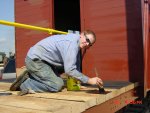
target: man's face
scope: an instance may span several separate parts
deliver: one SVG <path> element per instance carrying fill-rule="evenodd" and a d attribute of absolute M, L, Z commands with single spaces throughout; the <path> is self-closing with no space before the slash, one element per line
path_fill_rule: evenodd
<path fill-rule="evenodd" d="M 80 38 L 80 48 L 82 49 L 86 48 L 86 49 L 90 47 L 90 45 L 91 47 L 94 41 L 93 35 L 89 34 L 86 34 L 86 35 L 83 33 L 81 33 Z"/>

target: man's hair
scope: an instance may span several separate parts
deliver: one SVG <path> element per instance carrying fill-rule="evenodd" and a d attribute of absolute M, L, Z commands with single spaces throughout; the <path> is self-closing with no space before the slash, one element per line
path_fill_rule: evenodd
<path fill-rule="evenodd" d="M 94 41 L 93 43 L 95 43 L 96 39 L 96 34 L 91 30 L 86 30 L 82 32 L 86 35 L 90 34 L 93 35 Z"/>

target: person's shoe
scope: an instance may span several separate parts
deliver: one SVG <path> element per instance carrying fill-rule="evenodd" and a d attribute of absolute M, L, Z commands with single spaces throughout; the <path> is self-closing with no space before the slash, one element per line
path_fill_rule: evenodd
<path fill-rule="evenodd" d="M 37 93 L 33 90 L 31 89 L 27 89 L 25 90 L 21 90 L 18 94 L 18 96 L 21 96 L 29 94 L 33 94 Z"/>
<path fill-rule="evenodd" d="M 20 86 L 25 80 L 29 78 L 29 74 L 27 70 L 26 70 L 22 73 L 21 74 L 15 81 L 14 81 L 10 87 L 10 90 L 13 91 L 19 91 L 20 90 Z"/>

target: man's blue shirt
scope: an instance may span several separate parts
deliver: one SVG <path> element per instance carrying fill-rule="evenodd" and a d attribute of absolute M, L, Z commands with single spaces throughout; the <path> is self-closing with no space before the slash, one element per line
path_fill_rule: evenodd
<path fill-rule="evenodd" d="M 87 82 L 89 78 L 82 73 L 80 71 L 80 51 L 79 42 L 80 36 L 77 34 L 69 34 L 65 35 L 54 35 L 46 38 L 42 40 L 32 47 L 30 49 L 28 53 L 27 54 L 28 57 L 32 59 L 39 58 L 37 59 L 43 60 L 47 62 L 52 65 L 56 66 L 57 67 L 63 67 L 65 71 L 65 73 L 69 74 L 69 75 L 74 77 L 80 80 L 84 83 L 88 83 Z"/>

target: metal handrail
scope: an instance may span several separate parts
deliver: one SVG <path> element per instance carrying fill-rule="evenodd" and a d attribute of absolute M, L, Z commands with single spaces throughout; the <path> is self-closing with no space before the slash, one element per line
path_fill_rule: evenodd
<path fill-rule="evenodd" d="M 4 20 L 0 20 L 0 24 L 4 25 L 13 26 L 21 28 L 29 29 L 34 30 L 45 32 L 47 32 L 49 34 L 54 34 L 52 33 L 59 34 L 67 34 L 67 32 L 60 31 L 48 28 L 45 28 L 37 26 L 30 25 L 24 24 L 13 22 L 6 21 Z"/>

